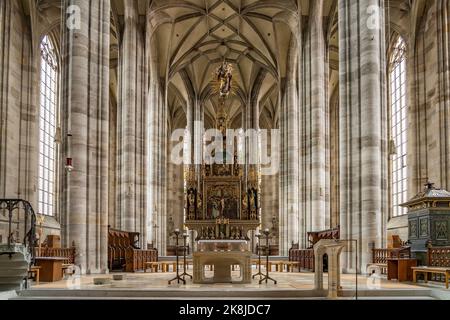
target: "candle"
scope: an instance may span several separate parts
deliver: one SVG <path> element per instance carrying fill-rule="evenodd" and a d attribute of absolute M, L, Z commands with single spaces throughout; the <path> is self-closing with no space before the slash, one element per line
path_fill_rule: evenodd
<path fill-rule="evenodd" d="M 175 229 L 175 233 L 179 233 L 180 231 L 180 229 Z"/>
<path fill-rule="evenodd" d="M 266 233 L 269 233 L 270 231 L 267 227 L 265 230 Z"/>

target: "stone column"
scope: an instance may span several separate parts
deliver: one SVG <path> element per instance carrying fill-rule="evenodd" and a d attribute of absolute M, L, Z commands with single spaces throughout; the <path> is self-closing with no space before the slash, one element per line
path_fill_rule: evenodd
<path fill-rule="evenodd" d="M 385 52 L 384 1 L 376 0 L 365 0 L 355 1 L 339 0 L 340 74 L 340 189 L 341 240 L 358 240 L 358 262 L 356 266 L 352 254 L 347 255 L 344 264 L 346 270 L 361 270 L 371 259 L 372 246 L 383 247 L 385 242 L 384 218 L 387 210 L 387 165 L 386 94 L 386 82 L 385 75 L 386 69 Z"/>
<path fill-rule="evenodd" d="M 165 185 L 165 178 L 162 171 L 165 167 L 165 154 L 166 147 L 162 145 L 163 139 L 162 135 L 164 128 L 164 123 L 162 122 L 164 110 L 164 105 L 158 84 L 152 81 L 150 88 L 149 97 L 149 109 L 151 110 L 149 120 L 149 132 L 150 130 L 149 142 L 149 207 L 152 211 L 151 230 L 152 228 L 152 241 L 159 251 L 160 255 L 165 255 L 166 249 L 166 227 L 165 194 L 163 186 Z"/>
<path fill-rule="evenodd" d="M 185 150 L 190 154 L 184 158 L 189 160 L 189 163 L 186 163 L 186 165 L 189 164 L 189 165 L 193 163 L 193 161 L 194 149 L 193 151 L 195 141 L 194 140 L 194 103 L 192 99 L 188 99 L 187 105 L 186 108 L 186 113 L 187 127 L 186 127 L 188 134 L 189 142 L 188 146 L 189 150 Z"/>
<path fill-rule="evenodd" d="M 148 205 L 147 232 L 149 241 L 158 249 L 160 255 L 166 255 L 167 237 L 167 206 L 166 202 L 167 196 L 167 165 L 170 160 L 167 156 L 168 145 L 167 112 L 166 84 L 161 79 L 159 72 L 159 64 L 157 51 L 158 45 L 151 22 L 148 15 L 146 21 L 146 65 L 148 72 L 148 86 L 147 105 L 146 109 L 148 112 L 147 124 L 148 132 L 148 194 L 147 192 Z M 147 15 L 151 14 L 148 10 Z"/>
<path fill-rule="evenodd" d="M 193 126 L 192 147 L 191 149 L 193 153 L 193 162 L 195 165 L 197 184 L 197 192 L 203 195 L 203 187 L 201 182 L 202 170 L 204 147 L 203 141 L 204 141 L 205 124 L 204 123 L 204 108 L 203 101 L 194 93 L 193 116 L 194 121 Z"/>
<path fill-rule="evenodd" d="M 280 183 L 280 192 L 282 196 L 280 227 L 280 255 L 287 255 L 292 243 L 299 243 L 301 238 L 300 233 L 299 202 L 299 105 L 297 81 L 298 56 L 300 53 L 298 50 L 297 44 L 293 39 L 290 50 L 287 79 L 286 79 L 284 96 L 282 104 L 282 111 L 280 127 L 282 134 L 282 141 Z"/>
<path fill-rule="evenodd" d="M 0 198 L 21 198 L 30 202 L 36 212 L 38 211 L 37 200 L 39 149 L 39 108 L 40 102 L 39 89 L 40 51 L 38 41 L 33 41 L 30 28 L 20 3 L 12 0 L 6 0 L 0 2 L 0 69 Z M 4 239 L 8 236 L 4 234 Z"/>
<path fill-rule="evenodd" d="M 185 159 L 190 161 L 190 163 L 184 163 L 189 165 L 194 163 L 195 128 L 196 115 L 195 110 L 197 106 L 197 101 L 196 94 L 189 76 L 185 70 L 180 71 L 180 75 L 182 79 L 188 93 L 188 98 L 186 102 L 186 129 L 189 134 L 188 139 L 189 137 L 189 143 L 187 152 L 189 152 L 188 156 L 184 156 Z"/>
<path fill-rule="evenodd" d="M 145 44 L 143 32 L 139 23 L 139 16 L 136 0 L 125 0 L 125 6 L 123 39 L 121 43 L 119 97 L 118 115 L 119 131 L 118 135 L 119 141 L 118 155 L 119 161 L 119 188 L 117 209 L 119 210 L 120 224 L 120 229 L 141 233 L 141 245 L 146 245 L 146 178 L 144 173 L 146 165 L 146 142 L 147 138 L 146 121 L 147 110 L 145 101 L 146 93 L 146 82 L 147 76 L 144 57 Z"/>
<path fill-rule="evenodd" d="M 80 29 L 63 28 L 61 81 L 63 126 L 64 137 L 63 144 L 63 158 L 72 157 L 74 170 L 67 174 L 63 183 L 62 206 L 65 215 L 63 222 L 64 245 L 68 246 L 74 243 L 78 253 L 75 263 L 80 266 L 83 273 L 103 273 L 107 271 L 108 213 L 108 165 L 109 73 L 110 31 L 110 1 L 106 0 L 95 1 L 74 0 L 64 2 L 66 7 L 70 5 L 78 5 L 81 21 Z"/>
<path fill-rule="evenodd" d="M 439 85 L 438 90 L 439 94 L 434 101 L 439 117 L 438 123 L 439 129 L 439 157 L 435 157 L 439 159 L 439 174 L 438 179 L 440 187 L 448 190 L 450 187 L 450 21 L 450 0 L 437 1 L 437 38 L 436 42 L 438 46 L 438 69 Z"/>
<path fill-rule="evenodd" d="M 303 144 L 302 170 L 305 177 L 305 183 L 301 185 L 304 201 L 302 205 L 306 221 L 307 232 L 324 230 L 329 227 L 329 200 L 330 188 L 327 178 L 327 170 L 329 170 L 329 163 L 327 163 L 327 141 L 329 137 L 327 130 L 328 117 L 327 112 L 327 105 L 328 67 L 325 38 L 323 24 L 323 0 L 311 1 L 309 24 L 304 42 L 302 62 L 303 78 L 303 98 L 301 106 L 303 129 L 301 133 Z"/>

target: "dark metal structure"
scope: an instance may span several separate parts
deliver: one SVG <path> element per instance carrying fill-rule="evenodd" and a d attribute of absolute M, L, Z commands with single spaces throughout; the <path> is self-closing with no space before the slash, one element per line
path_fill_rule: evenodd
<path fill-rule="evenodd" d="M 34 263 L 35 254 L 34 249 L 36 242 L 36 215 L 30 203 L 27 201 L 19 199 L 0 199 L 0 213 L 7 214 L 8 222 L 8 240 L 7 244 L 10 249 L 13 245 L 20 244 L 26 247 L 31 257 L 31 263 Z M 20 231 L 23 230 L 23 238 L 20 240 Z M 11 250 L 11 253 L 2 253 L 11 255 L 15 253 Z M 15 232 L 17 232 L 19 237 L 16 240 Z M 17 225 L 14 233 L 13 229 L 13 225 Z"/>

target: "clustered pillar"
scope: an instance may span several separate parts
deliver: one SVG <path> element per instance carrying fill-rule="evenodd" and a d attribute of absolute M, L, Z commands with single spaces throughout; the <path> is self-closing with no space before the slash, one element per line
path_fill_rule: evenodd
<path fill-rule="evenodd" d="M 325 40 L 323 11 L 324 1 L 318 0 L 311 3 L 309 23 L 304 41 L 302 61 L 302 96 L 300 124 L 301 148 L 300 154 L 301 162 L 301 187 L 301 206 L 304 223 L 303 227 L 307 232 L 324 230 L 330 226 L 329 198 L 330 194 L 329 177 L 329 165 L 327 156 L 329 135 L 327 125 L 329 121 L 328 108 L 328 64 L 326 51 L 327 49 Z"/>
<path fill-rule="evenodd" d="M 347 240 L 358 240 L 358 245 L 344 260 L 344 267 L 348 270 L 361 270 L 371 259 L 371 249 L 375 246 L 379 248 L 384 246 L 384 215 L 388 201 L 387 194 L 387 171 L 386 90 L 386 80 L 384 2 L 379 0 L 364 0 L 356 1 L 338 0 L 339 9 L 340 67 L 340 198 L 341 238 Z M 355 267 L 354 256 L 358 252 L 359 261 Z"/>
<path fill-rule="evenodd" d="M 64 246 L 75 245 L 78 253 L 76 260 L 83 273 L 101 273 L 107 271 L 108 182 L 109 78 L 110 26 L 110 1 L 106 0 L 92 1 L 74 0 L 69 3 L 79 7 L 81 24 L 79 29 L 63 27 L 62 58 L 62 74 L 61 79 L 62 97 L 63 131 L 65 135 L 63 142 L 63 156 L 73 158 L 74 171 L 66 174 L 63 184 L 62 204 L 64 215 L 62 220 Z"/>
<path fill-rule="evenodd" d="M 118 181 L 119 190 L 117 198 L 118 221 L 115 227 L 127 231 L 140 232 L 142 245 L 146 245 L 147 210 L 146 201 L 146 173 L 147 109 L 146 99 L 147 91 L 147 75 L 145 61 L 145 46 L 144 33 L 139 22 L 139 15 L 136 1 L 132 0 L 125 0 L 124 31 L 121 45 L 120 56 L 118 122 Z"/>

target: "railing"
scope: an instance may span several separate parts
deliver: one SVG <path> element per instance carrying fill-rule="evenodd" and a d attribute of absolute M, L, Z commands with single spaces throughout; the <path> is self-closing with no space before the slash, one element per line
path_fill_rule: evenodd
<path fill-rule="evenodd" d="M 31 263 L 34 263 L 35 253 L 33 249 L 35 247 L 36 239 L 36 215 L 30 203 L 27 201 L 19 199 L 0 199 L 0 215 L 7 213 L 8 225 L 8 232 L 7 245 L 11 248 L 15 245 L 20 244 L 24 245 L 27 249 L 31 257 Z M 15 228 L 13 229 L 13 224 Z"/>
<path fill-rule="evenodd" d="M 308 232 L 308 240 L 311 246 L 307 249 L 299 249 L 299 245 L 293 243 L 291 248 L 289 251 L 289 261 L 299 262 L 299 269 L 301 269 L 313 272 L 315 268 L 315 262 L 314 251 L 313 246 L 321 240 L 327 240 L 340 239 L 340 226 L 335 227 L 335 228 L 317 232 Z"/>
<path fill-rule="evenodd" d="M 450 267 L 450 247 L 432 247 L 428 248 L 428 266 L 433 267 Z"/>
<path fill-rule="evenodd" d="M 308 240 L 310 244 L 311 247 L 309 249 L 313 248 L 313 246 L 321 240 L 325 239 L 326 240 L 340 239 L 340 226 L 337 226 L 337 227 L 330 229 L 322 231 L 316 232 L 308 232 Z"/>
<path fill-rule="evenodd" d="M 56 248 L 40 247 L 42 248 L 37 247 L 34 251 L 35 251 L 35 256 L 38 257 L 53 257 L 64 258 L 66 259 L 62 262 L 65 264 L 75 264 L 76 247 L 66 248 Z"/>
<path fill-rule="evenodd" d="M 390 257 L 390 250 L 388 249 L 381 249 L 377 248 L 379 249 L 373 249 L 372 254 L 372 261 L 373 263 L 382 264 L 387 264 L 387 259 L 391 258 Z"/>
<path fill-rule="evenodd" d="M 314 249 L 291 249 L 289 259 L 290 261 L 299 262 L 299 268 L 302 269 L 310 271 L 314 271 Z"/>
<path fill-rule="evenodd" d="M 387 260 L 389 259 L 404 258 L 410 258 L 411 256 L 411 248 L 409 247 L 402 247 L 404 248 L 387 249 L 383 249 L 377 248 L 372 250 L 372 261 L 373 263 L 382 264 L 387 264 Z"/>
<path fill-rule="evenodd" d="M 146 262 L 153 262 L 158 260 L 158 252 L 156 249 L 142 250 L 137 247 L 139 240 L 139 233 L 123 231 L 109 228 L 108 237 L 108 262 L 109 270 L 124 270 L 127 272 L 135 272 L 140 270 L 144 270 Z"/>
<path fill-rule="evenodd" d="M 154 262 L 158 261 L 158 254 L 157 250 L 143 250 L 130 248 L 126 250 L 125 259 L 126 262 L 125 269 L 126 272 L 135 272 L 140 270 L 144 270 L 146 262 Z"/>

